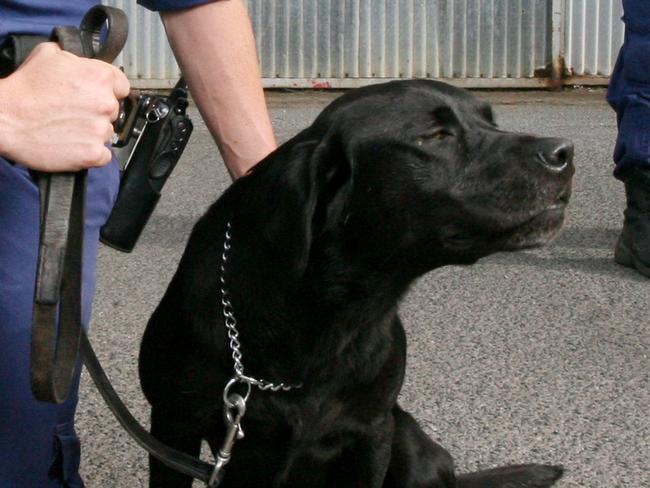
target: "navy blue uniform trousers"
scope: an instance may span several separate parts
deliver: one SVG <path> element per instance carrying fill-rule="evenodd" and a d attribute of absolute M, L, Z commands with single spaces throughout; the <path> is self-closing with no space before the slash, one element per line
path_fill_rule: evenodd
<path fill-rule="evenodd" d="M 53 405 L 36 401 L 31 393 L 30 374 L 30 342 L 33 293 L 38 246 L 39 204 L 38 190 L 25 167 L 11 165 L 0 157 L 0 488 L 54 488 L 83 486 L 78 473 L 79 443 L 74 431 L 73 417 L 77 401 L 78 373 L 69 399 L 63 405 Z M 34 34 L 48 36 L 54 25 L 78 25 L 85 11 L 100 0 L 70 0 L 66 2 L 54 2 L 46 0 L 0 0 L 0 42 L 7 34 Z M 94 283 L 93 276 L 99 226 L 108 213 L 118 184 L 118 167 L 114 166 L 91 171 L 85 249 L 86 255 L 83 280 L 83 322 L 88 325 Z"/>
<path fill-rule="evenodd" d="M 620 175 L 627 167 L 640 166 L 650 167 L 650 0 L 623 0 L 625 29 L 624 43 L 619 53 L 613 74 L 611 78 L 607 96 L 608 101 L 617 114 L 618 135 L 614 152 L 615 174 Z"/>
<path fill-rule="evenodd" d="M 74 414 L 77 402 L 78 370 L 70 396 L 64 404 L 57 405 L 36 401 L 31 393 L 30 372 L 30 342 L 32 307 L 39 237 L 39 190 L 26 168 L 12 165 L 0 157 L 0 488 L 78 488 L 84 486 L 77 472 L 80 458 L 79 442 L 74 430 Z M 110 213 L 119 185 L 119 171 L 116 161 L 107 166 L 89 171 L 86 210 L 83 281 L 83 323 L 86 328 L 90 318 L 99 230 Z"/>

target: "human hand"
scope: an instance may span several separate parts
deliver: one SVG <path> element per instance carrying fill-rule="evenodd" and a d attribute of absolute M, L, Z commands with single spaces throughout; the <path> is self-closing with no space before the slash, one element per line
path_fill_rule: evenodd
<path fill-rule="evenodd" d="M 102 61 L 78 57 L 60 49 L 57 44 L 48 42 L 38 45 L 21 66 L 11 76 L 0 80 L 0 155 L 35 170 L 47 172 L 75 171 L 107 164 L 111 159 L 111 153 L 106 144 L 113 137 L 112 123 L 119 115 L 119 100 L 127 96 L 130 88 L 128 80 L 122 72 L 113 66 Z"/>

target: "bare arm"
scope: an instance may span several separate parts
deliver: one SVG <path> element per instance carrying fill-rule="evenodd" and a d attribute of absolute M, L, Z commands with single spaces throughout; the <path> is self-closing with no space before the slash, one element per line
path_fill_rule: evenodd
<path fill-rule="evenodd" d="M 50 172 L 71 171 L 107 164 L 111 159 L 111 153 L 105 145 L 113 133 L 111 122 L 118 116 L 118 100 L 129 94 L 129 84 L 124 74 L 114 67 L 101 61 L 80 58 L 63 51 L 54 43 L 40 44 L 17 71 L 8 77 L 0 80 L 0 156 L 22 164 L 30 168 Z"/>
<path fill-rule="evenodd" d="M 277 147 L 261 84 L 260 75 L 251 23 L 243 0 L 220 0 L 187 9 L 162 12 L 161 16 L 171 45 L 203 118 L 216 141 L 232 178 L 238 177 Z"/>

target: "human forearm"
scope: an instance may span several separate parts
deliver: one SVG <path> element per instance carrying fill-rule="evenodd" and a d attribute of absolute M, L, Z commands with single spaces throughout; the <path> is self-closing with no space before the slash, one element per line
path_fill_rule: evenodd
<path fill-rule="evenodd" d="M 234 178 L 239 177 L 275 148 L 276 144 L 261 85 L 260 76 L 251 24 L 243 0 L 220 0 L 192 8 L 161 13 L 170 43 L 203 118 L 216 141 L 229 171 Z"/>

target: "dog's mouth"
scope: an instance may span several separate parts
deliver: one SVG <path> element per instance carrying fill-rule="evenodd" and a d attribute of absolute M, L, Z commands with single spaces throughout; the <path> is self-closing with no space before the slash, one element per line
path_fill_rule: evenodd
<path fill-rule="evenodd" d="M 559 233 L 565 220 L 565 213 L 571 194 L 570 185 L 560 192 L 556 199 L 514 229 L 514 231 L 508 238 L 506 242 L 506 250 L 512 250 L 541 246 L 553 240 Z"/>
<path fill-rule="evenodd" d="M 559 233 L 564 222 L 565 212 L 571 196 L 571 184 L 567 185 L 549 199 L 550 195 L 547 195 L 547 203 L 543 204 L 539 201 L 528 208 L 513 204 L 511 208 L 506 211 L 493 211 L 489 214 L 491 218 L 477 220 L 487 227 L 475 226 L 470 228 L 454 225 L 447 226 L 441 238 L 445 248 L 457 254 L 471 256 L 488 254 L 492 252 L 516 250 L 544 245 L 554 239 Z M 470 207 L 472 215 L 486 215 L 483 210 Z M 492 235 L 491 240 L 486 241 L 483 235 Z M 500 215 L 495 219 L 494 214 Z"/>
<path fill-rule="evenodd" d="M 546 208 L 542 213 L 547 212 L 564 212 L 569 202 L 571 194 L 571 190 L 570 187 L 567 187 L 559 194 L 555 201 L 548 206 Z"/>

